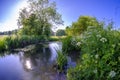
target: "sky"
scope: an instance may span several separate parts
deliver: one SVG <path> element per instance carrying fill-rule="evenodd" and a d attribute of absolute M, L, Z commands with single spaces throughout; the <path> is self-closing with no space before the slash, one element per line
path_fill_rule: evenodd
<path fill-rule="evenodd" d="M 8 31 L 13 30 L 18 28 L 17 24 L 17 20 L 19 16 L 19 11 L 25 7 L 28 6 L 26 0 L 0 0 L 0 30 L 1 32 L 6 31 Z"/>
<path fill-rule="evenodd" d="M 97 19 L 101 21 L 104 20 L 108 22 L 112 20 L 114 22 L 115 28 L 120 28 L 120 0 L 53 0 L 56 2 L 57 6 L 57 10 L 62 16 L 63 22 L 64 20 L 64 25 L 58 27 L 61 28 L 66 28 L 64 27 L 68 26 L 72 24 L 72 22 L 78 21 L 77 20 L 81 15 L 90 16 L 96 17 Z M 0 0 L 0 31 L 6 31 L 15 29 L 19 28 L 17 26 L 17 19 L 19 15 L 19 10 L 22 8 L 27 6 L 27 4 L 26 0 Z"/>

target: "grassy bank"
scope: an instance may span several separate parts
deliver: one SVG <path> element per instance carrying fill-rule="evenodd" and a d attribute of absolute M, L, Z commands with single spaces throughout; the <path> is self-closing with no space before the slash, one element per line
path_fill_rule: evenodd
<path fill-rule="evenodd" d="M 36 43 L 47 41 L 47 40 L 46 36 L 25 36 L 27 35 L 21 36 L 17 36 L 13 35 L 11 36 L 1 36 L 0 39 L 0 52 L 7 50 L 13 50 L 15 48 L 22 47 L 26 46 L 30 44 L 38 44 Z"/>
<path fill-rule="evenodd" d="M 49 41 L 61 41 L 67 37 L 65 36 L 50 36 Z"/>
<path fill-rule="evenodd" d="M 2 52 L 6 50 L 12 50 L 16 48 L 21 48 L 31 44 L 36 44 L 41 42 L 52 41 L 60 41 L 64 38 L 66 37 L 64 36 L 59 37 L 57 36 L 50 36 L 49 38 L 43 35 L 41 36 L 29 36 L 25 35 L 19 36 L 13 35 L 9 36 L 5 35 L 1 35 L 3 36 L 0 36 L 0 52 Z"/>

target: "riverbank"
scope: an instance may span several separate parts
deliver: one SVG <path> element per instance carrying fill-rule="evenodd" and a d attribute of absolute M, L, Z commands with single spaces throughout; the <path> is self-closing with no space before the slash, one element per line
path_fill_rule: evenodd
<path fill-rule="evenodd" d="M 19 36 L 15 35 L 10 35 L 12 36 L 1 36 L 0 39 L 0 52 L 3 52 L 7 50 L 7 51 L 11 51 L 17 48 L 22 48 L 29 45 L 34 44 L 45 43 L 46 42 L 57 41 L 61 40 L 65 37 L 57 37 L 53 36 L 47 37 L 43 35 L 39 36 L 30 36 L 24 35 L 20 36 L 19 34 Z"/>

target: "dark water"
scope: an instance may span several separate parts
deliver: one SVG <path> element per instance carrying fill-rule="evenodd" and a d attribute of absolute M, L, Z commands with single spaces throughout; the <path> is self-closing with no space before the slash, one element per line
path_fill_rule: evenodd
<path fill-rule="evenodd" d="M 62 74 L 58 74 L 58 72 L 53 68 L 53 64 L 55 64 L 56 57 L 57 55 L 56 51 L 57 49 L 61 49 L 61 43 L 57 42 L 52 42 L 54 43 L 51 43 L 43 45 L 42 44 L 36 45 L 35 44 L 34 49 L 31 50 L 26 52 L 22 52 L 22 51 L 10 53 L 9 52 L 7 53 L 0 53 L 1 57 L 0 55 L 0 80 L 66 80 L 66 75 Z"/>

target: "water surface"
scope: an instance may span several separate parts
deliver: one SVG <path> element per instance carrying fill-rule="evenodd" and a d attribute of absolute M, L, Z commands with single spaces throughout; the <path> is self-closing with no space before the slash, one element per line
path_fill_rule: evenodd
<path fill-rule="evenodd" d="M 62 74 L 58 74 L 58 73 L 53 67 L 54 63 L 55 65 L 55 59 L 56 61 L 57 54 L 56 50 L 61 49 L 61 43 L 59 42 L 54 42 L 46 44 L 42 45 L 44 44 L 39 44 L 34 46 L 35 48 L 29 51 L 25 52 L 22 51 L 9 53 L 10 52 L 6 53 L 0 53 L 1 57 L 0 58 L 0 80 L 66 80 L 66 75 Z"/>

